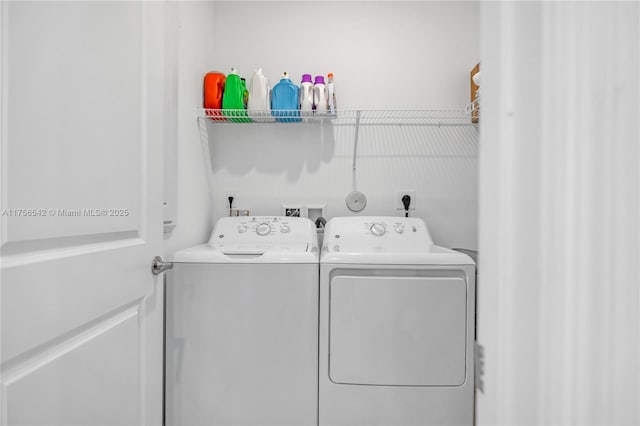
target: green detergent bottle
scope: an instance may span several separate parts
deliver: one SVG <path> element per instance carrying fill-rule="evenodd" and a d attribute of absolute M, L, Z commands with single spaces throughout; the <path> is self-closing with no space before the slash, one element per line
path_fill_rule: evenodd
<path fill-rule="evenodd" d="M 244 93 L 246 89 L 243 85 L 240 77 L 235 68 L 232 68 L 226 79 L 223 97 L 222 101 L 223 115 L 227 117 L 232 122 L 248 122 L 252 121 L 247 117 L 247 112 L 244 106 Z"/>

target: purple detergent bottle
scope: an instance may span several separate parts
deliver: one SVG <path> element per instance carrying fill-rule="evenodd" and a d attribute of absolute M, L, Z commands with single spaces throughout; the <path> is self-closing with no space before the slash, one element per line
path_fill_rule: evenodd
<path fill-rule="evenodd" d="M 303 74 L 301 83 L 300 96 L 300 109 L 303 115 L 306 113 L 311 114 L 313 110 L 313 102 L 314 98 L 313 93 L 313 85 L 312 78 L 310 74 Z"/>
<path fill-rule="evenodd" d="M 316 76 L 315 79 L 313 91 L 313 97 L 314 109 L 317 114 L 326 114 L 328 110 L 328 104 L 327 91 L 324 80 L 324 76 Z"/>

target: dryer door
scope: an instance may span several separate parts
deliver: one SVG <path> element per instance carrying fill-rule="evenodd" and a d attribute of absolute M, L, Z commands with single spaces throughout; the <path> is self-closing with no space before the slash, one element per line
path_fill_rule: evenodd
<path fill-rule="evenodd" d="M 329 353 L 329 377 L 335 383 L 352 384 L 406 386 L 460 386 L 465 380 L 466 301 L 467 293 L 465 276 L 461 271 L 443 276 L 356 276 L 340 275 L 332 277 L 330 284 Z"/>

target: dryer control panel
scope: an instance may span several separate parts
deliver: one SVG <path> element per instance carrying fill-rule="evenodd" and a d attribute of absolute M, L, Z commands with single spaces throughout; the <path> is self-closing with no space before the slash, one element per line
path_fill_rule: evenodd
<path fill-rule="evenodd" d="M 433 243 L 426 225 L 422 219 L 416 218 L 390 217 L 383 216 L 379 217 L 371 216 L 367 217 L 355 217 L 333 218 L 327 224 L 325 229 L 323 246 L 331 248 L 331 251 L 352 252 L 350 251 L 365 252 L 404 252 L 428 249 Z"/>
<path fill-rule="evenodd" d="M 424 233 L 426 226 L 423 228 L 416 224 L 408 224 L 403 221 L 385 220 L 385 218 L 377 218 L 377 221 L 367 222 L 364 223 L 364 233 L 380 237 L 384 237 L 387 233 L 396 234 L 404 234 L 406 230 L 409 235 L 411 233 L 424 235 Z"/>

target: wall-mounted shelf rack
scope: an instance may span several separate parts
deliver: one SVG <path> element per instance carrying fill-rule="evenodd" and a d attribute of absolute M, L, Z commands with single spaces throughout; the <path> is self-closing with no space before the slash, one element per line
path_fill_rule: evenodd
<path fill-rule="evenodd" d="M 478 120 L 477 115 L 473 116 L 472 111 L 479 111 L 475 106 L 464 109 L 438 110 L 340 110 L 333 114 L 319 114 L 296 110 L 277 110 L 275 116 L 271 111 L 223 110 L 198 108 L 197 114 L 202 144 L 206 159 L 210 158 L 208 140 L 207 123 L 218 125 L 227 125 L 272 124 L 289 126 L 316 123 L 328 123 L 332 126 L 354 126 L 353 160 L 352 164 L 353 184 L 354 192 L 356 188 L 356 176 L 357 152 L 360 128 L 368 126 L 396 126 L 419 127 L 432 126 L 445 128 L 467 126 L 476 127 L 470 131 L 477 132 Z M 210 174 L 213 174 L 210 164 L 206 164 Z M 464 132 L 469 129 L 459 129 Z"/>
<path fill-rule="evenodd" d="M 291 125 L 324 122 L 329 122 L 333 125 L 360 126 L 469 126 L 476 125 L 467 111 L 463 109 L 457 110 L 341 110 L 333 114 L 318 114 L 296 110 L 262 111 L 232 110 L 219 110 L 198 108 L 198 118 L 207 119 L 211 122 L 218 124 L 262 124 L 267 123 Z"/>

